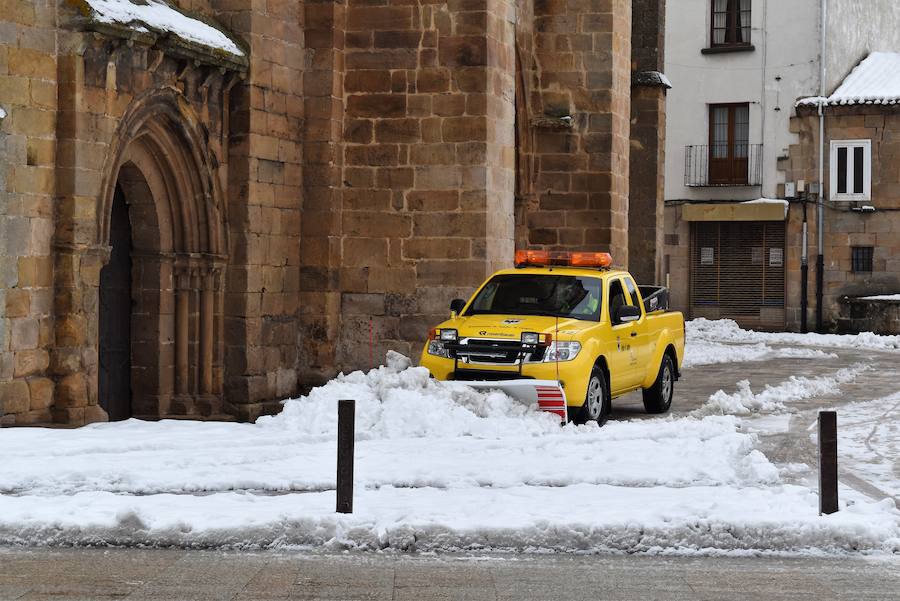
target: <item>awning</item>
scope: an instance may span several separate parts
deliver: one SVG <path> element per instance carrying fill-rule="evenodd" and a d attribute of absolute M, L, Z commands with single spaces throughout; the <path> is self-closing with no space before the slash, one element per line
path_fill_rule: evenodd
<path fill-rule="evenodd" d="M 773 200 L 766 202 L 759 201 L 739 202 L 707 203 L 684 204 L 682 208 L 682 220 L 690 222 L 695 221 L 784 221 L 787 215 L 787 201 Z"/>

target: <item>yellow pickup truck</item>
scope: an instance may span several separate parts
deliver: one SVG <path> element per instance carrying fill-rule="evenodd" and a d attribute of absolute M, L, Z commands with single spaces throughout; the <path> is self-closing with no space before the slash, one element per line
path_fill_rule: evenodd
<path fill-rule="evenodd" d="M 517 251 L 515 268 L 498 271 L 479 287 L 470 300 L 456 299 L 450 303 L 451 318 L 431 330 L 420 361 L 439 380 L 458 380 L 476 387 L 501 389 L 515 397 L 580 424 L 590 420 L 603 424 L 611 411 L 611 399 L 639 389 L 643 391 L 643 404 L 648 413 L 664 413 L 670 408 L 684 353 L 684 320 L 681 313 L 667 311 L 667 290 L 659 287 L 637 286 L 629 272 L 609 268 L 612 260 L 608 253 Z"/>

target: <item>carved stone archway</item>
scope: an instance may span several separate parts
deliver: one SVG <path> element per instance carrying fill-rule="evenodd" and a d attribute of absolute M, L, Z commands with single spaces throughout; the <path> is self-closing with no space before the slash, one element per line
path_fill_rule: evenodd
<path fill-rule="evenodd" d="M 201 122 L 177 89 L 163 87 L 136 99 L 121 121 L 107 153 L 100 196 L 97 201 L 94 246 L 73 250 L 72 262 L 81 264 L 82 277 L 67 282 L 67 272 L 57 273 L 58 297 L 85 299 L 83 315 L 65 315 L 57 324 L 57 341 L 67 342 L 73 323 L 83 322 L 87 335 L 80 346 L 87 359 L 60 377 L 60 411 L 83 391 L 90 398 L 89 406 L 97 403 L 97 381 L 100 278 L 84 278 L 85 264 L 94 262 L 98 273 L 109 258 L 112 207 L 117 190 L 124 198 L 131 227 L 132 296 L 131 323 L 131 371 L 132 415 L 137 417 L 198 416 L 222 413 L 224 274 L 227 247 L 223 197 L 216 171 L 216 162 L 210 152 Z M 67 348 L 58 351 L 60 369 L 66 371 Z"/>
<path fill-rule="evenodd" d="M 131 114 L 122 121 L 121 152 L 111 165 L 98 226 L 101 244 L 108 240 L 113 195 L 117 184 L 124 194 L 132 223 L 133 239 L 132 384 L 134 414 L 141 416 L 188 415 L 222 413 L 222 272 L 225 248 L 225 229 L 221 212 L 221 195 L 210 156 L 196 117 L 176 90 L 164 90 L 137 102 Z"/>

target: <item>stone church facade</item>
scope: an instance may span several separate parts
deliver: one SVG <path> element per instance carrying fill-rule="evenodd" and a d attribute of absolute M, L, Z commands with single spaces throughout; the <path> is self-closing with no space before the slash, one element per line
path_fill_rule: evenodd
<path fill-rule="evenodd" d="M 664 0 L 183 0 L 176 3 L 187 29 L 103 13 L 111 4 L 126 12 L 163 0 L 96 2 L 89 0 L 11 1 L 0 18 L 0 401 L 0 425 L 45 423 L 82 424 L 110 419 L 176 417 L 249 420 L 278 410 L 280 401 L 343 370 L 368 367 L 389 348 L 415 355 L 430 325 L 445 316 L 449 299 L 468 294 L 491 271 L 510 264 L 514 247 L 609 250 L 644 281 L 659 279 L 665 80 L 661 72 Z"/>

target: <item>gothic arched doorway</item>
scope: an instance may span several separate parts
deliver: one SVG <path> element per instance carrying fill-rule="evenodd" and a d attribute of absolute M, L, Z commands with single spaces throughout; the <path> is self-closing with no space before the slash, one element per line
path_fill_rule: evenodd
<path fill-rule="evenodd" d="M 131 255 L 132 235 L 127 205 L 121 190 L 117 187 L 115 192 L 110 221 L 110 258 L 100 273 L 99 318 L 98 396 L 100 406 L 106 411 L 111 421 L 126 419 L 132 416 L 131 372 L 132 265 Z"/>
<path fill-rule="evenodd" d="M 190 127 L 195 122 L 170 91 L 140 103 L 119 129 L 128 138 L 119 140 L 102 204 L 100 238 L 109 250 L 109 259 L 101 271 L 98 325 L 98 397 L 111 420 L 131 417 L 198 416 L 222 413 L 223 300 L 224 228 L 217 178 L 201 132 Z"/>

